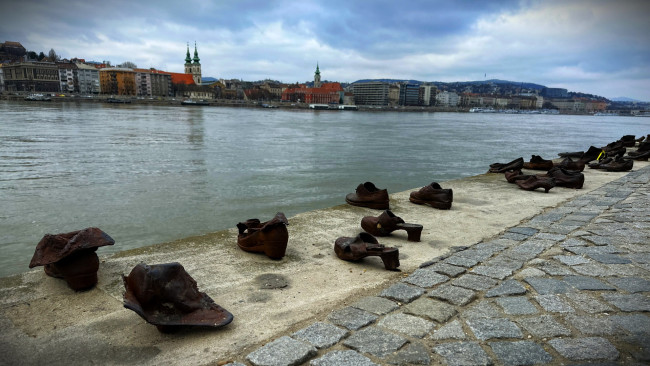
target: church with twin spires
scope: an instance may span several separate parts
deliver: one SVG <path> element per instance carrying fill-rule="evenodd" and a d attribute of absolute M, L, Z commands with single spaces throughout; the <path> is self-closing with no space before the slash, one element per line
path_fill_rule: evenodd
<path fill-rule="evenodd" d="M 184 69 L 186 74 L 191 74 L 193 80 L 196 85 L 201 85 L 201 66 L 196 44 L 196 41 L 195 44 L 194 57 L 190 58 L 189 42 L 187 46 L 187 51 L 185 61 Z"/>

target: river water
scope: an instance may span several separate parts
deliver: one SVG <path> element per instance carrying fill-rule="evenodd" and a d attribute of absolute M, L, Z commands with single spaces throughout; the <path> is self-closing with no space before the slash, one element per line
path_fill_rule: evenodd
<path fill-rule="evenodd" d="M 236 223 L 254 217 L 267 221 L 279 210 L 289 217 L 301 212 L 342 204 L 347 193 L 353 192 L 359 183 L 370 181 L 392 193 L 421 187 L 433 181 L 442 181 L 484 173 L 492 162 L 505 162 L 521 156 L 528 160 L 532 154 L 554 159 L 558 152 L 585 150 L 591 145 L 602 146 L 627 134 L 644 135 L 650 133 L 650 119 L 635 117 L 600 117 L 588 116 L 405 112 L 322 111 L 189 106 L 162 106 L 59 102 L 0 102 L 0 277 L 25 271 L 38 241 L 47 233 L 61 233 L 93 226 L 99 227 L 115 239 L 116 245 L 98 250 L 103 254 L 235 227 Z"/>

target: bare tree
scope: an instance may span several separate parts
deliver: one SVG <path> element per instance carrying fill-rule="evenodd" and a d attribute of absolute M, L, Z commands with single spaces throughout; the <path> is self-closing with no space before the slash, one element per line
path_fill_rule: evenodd
<path fill-rule="evenodd" d="M 60 60 L 60 56 L 53 50 L 55 49 L 50 49 L 50 51 L 48 53 L 48 58 L 52 61 L 56 61 Z"/>
<path fill-rule="evenodd" d="M 134 63 L 130 61 L 126 61 L 119 65 L 118 66 L 118 67 L 127 68 L 137 68 L 137 65 Z"/>

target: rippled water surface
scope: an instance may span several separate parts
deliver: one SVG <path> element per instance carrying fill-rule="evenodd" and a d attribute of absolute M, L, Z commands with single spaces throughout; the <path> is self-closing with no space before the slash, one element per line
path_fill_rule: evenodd
<path fill-rule="evenodd" d="M 115 246 L 100 248 L 100 254 L 143 246 L 232 227 L 238 222 L 254 217 L 266 220 L 281 210 L 289 217 L 301 212 L 344 203 L 344 196 L 366 180 L 392 193 L 420 187 L 434 181 L 441 181 L 484 173 L 490 163 L 538 154 L 545 158 L 556 158 L 558 152 L 585 150 L 591 145 L 602 146 L 627 134 L 643 135 L 650 133 L 649 118 L 499 114 L 332 111 L 287 111 L 279 109 L 245 109 L 195 106 L 191 107 L 99 104 L 95 103 L 0 102 L 0 276 L 26 271 L 37 242 L 47 233 L 61 233 L 96 225 L 117 240 Z"/>

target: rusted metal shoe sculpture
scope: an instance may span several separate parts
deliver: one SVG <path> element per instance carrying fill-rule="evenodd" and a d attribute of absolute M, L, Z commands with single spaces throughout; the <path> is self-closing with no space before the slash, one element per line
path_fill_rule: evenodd
<path fill-rule="evenodd" d="M 386 210 L 377 217 L 369 216 L 363 217 L 361 221 L 361 227 L 368 233 L 375 236 L 389 236 L 393 231 L 400 230 L 405 230 L 408 236 L 407 240 L 412 241 L 419 242 L 423 226 L 418 224 L 405 223 L 403 219 L 393 214 L 390 210 Z"/>
<path fill-rule="evenodd" d="M 395 270 L 400 266 L 399 259 L 399 251 L 397 248 L 387 247 L 378 243 L 377 239 L 368 233 L 361 233 L 355 237 L 340 237 L 335 241 L 334 250 L 338 258 L 348 261 L 358 261 L 369 256 L 379 256 L 383 262 L 386 270 Z"/>
<path fill-rule="evenodd" d="M 605 169 L 605 165 L 614 161 L 614 158 L 610 157 L 606 158 L 604 158 L 588 164 L 588 167 L 591 169 Z"/>
<path fill-rule="evenodd" d="M 635 135 L 625 135 L 618 141 L 621 141 L 624 147 L 634 147 L 636 143 L 636 139 Z"/>
<path fill-rule="evenodd" d="M 628 171 L 632 169 L 634 164 L 633 160 L 624 159 L 620 157 L 616 157 L 614 160 L 602 166 L 602 169 L 612 172 L 619 172 Z"/>
<path fill-rule="evenodd" d="M 538 188 L 543 188 L 546 194 L 552 188 L 556 186 L 554 178 L 541 178 L 533 174 L 532 176 L 525 180 L 520 180 L 515 183 L 522 189 L 527 190 L 534 190 Z"/>
<path fill-rule="evenodd" d="M 266 254 L 269 258 L 276 259 L 280 259 L 285 255 L 288 241 L 288 231 L 286 227 L 289 223 L 283 212 L 278 212 L 273 219 L 265 222 L 261 222 L 257 219 L 251 219 L 237 224 L 239 232 L 237 242 L 238 246 L 243 250 L 249 252 L 261 252 Z"/>
<path fill-rule="evenodd" d="M 571 170 L 582 172 L 584 170 L 585 164 L 585 163 L 579 160 L 575 161 L 569 157 L 564 158 L 560 163 L 554 164 L 554 166 L 561 167 L 566 169 Z"/>
<path fill-rule="evenodd" d="M 232 314 L 214 302 L 207 294 L 199 291 L 195 280 L 187 273 L 182 265 L 176 262 L 163 264 L 149 265 L 141 263 L 134 267 L 128 276 L 122 276 L 125 287 L 124 300 L 124 307 L 135 312 L 150 324 L 154 325 L 162 332 L 172 332 L 183 327 L 207 327 L 216 328 L 224 326 L 232 322 L 233 318 Z"/>
<path fill-rule="evenodd" d="M 601 148 L 597 148 L 593 146 L 590 146 L 588 150 L 585 153 L 578 157 L 578 161 L 585 164 L 603 157 L 605 153 L 603 149 Z"/>
<path fill-rule="evenodd" d="M 629 159 L 641 161 L 648 161 L 648 160 L 650 157 L 650 151 L 644 151 L 642 152 L 633 154 L 630 152 L 628 152 L 628 156 L 624 157 L 625 159 Z"/>
<path fill-rule="evenodd" d="M 76 291 L 91 289 L 97 282 L 97 273 L 99 266 L 99 261 L 96 251 L 98 247 L 115 244 L 115 242 L 108 234 L 97 228 L 92 227 L 77 231 L 52 235 L 46 233 L 37 246 L 28 268 L 43 266 L 45 272 L 48 276 L 64 279 L 70 288 Z"/>
<path fill-rule="evenodd" d="M 523 156 L 508 163 L 494 163 L 490 165 L 488 172 L 491 173 L 503 173 L 509 170 L 519 170 L 523 168 L 524 162 Z"/>
<path fill-rule="evenodd" d="M 622 156 L 625 154 L 626 150 L 625 144 L 622 140 L 619 140 L 612 142 L 601 148 L 603 149 L 608 157 L 611 157 Z"/>
<path fill-rule="evenodd" d="M 537 170 L 543 170 L 547 171 L 553 167 L 553 163 L 552 160 L 546 160 L 544 159 L 540 156 L 536 155 L 532 155 L 530 162 L 526 162 L 522 165 L 524 169 Z"/>
<path fill-rule="evenodd" d="M 554 178 L 556 186 L 559 186 L 569 188 L 580 189 L 583 187 L 585 178 L 583 173 L 575 171 L 569 170 L 559 167 L 554 167 L 548 171 L 546 175 L 548 177 Z"/>
<path fill-rule="evenodd" d="M 389 209 L 389 197 L 386 189 L 379 189 L 371 182 L 366 182 L 362 184 L 359 184 L 355 193 L 350 193 L 346 195 L 346 202 L 351 205 L 376 209 L 380 209 L 382 210 Z"/>
<path fill-rule="evenodd" d="M 410 202 L 417 204 L 427 204 L 435 208 L 442 209 L 450 209 L 453 201 L 453 193 L 452 189 L 444 189 L 436 182 L 432 182 L 432 183 L 424 187 L 417 191 L 411 192 L 409 198 Z"/>
<path fill-rule="evenodd" d="M 532 175 L 527 174 L 523 174 L 521 170 L 514 170 L 510 171 L 507 171 L 503 174 L 508 182 L 513 184 L 517 181 L 521 180 L 525 180 L 532 176 Z"/>
<path fill-rule="evenodd" d="M 649 154 L 647 154 L 650 150 L 650 141 L 645 141 L 647 142 L 641 142 L 638 147 L 636 151 L 630 151 L 627 153 L 628 157 L 637 160 L 648 160 L 643 158 Z"/>

